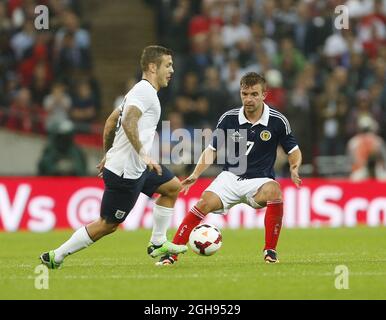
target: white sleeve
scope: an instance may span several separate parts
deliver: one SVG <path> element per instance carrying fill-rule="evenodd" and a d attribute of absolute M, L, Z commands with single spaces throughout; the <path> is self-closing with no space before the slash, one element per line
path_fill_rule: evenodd
<path fill-rule="evenodd" d="M 126 96 L 125 102 L 124 105 L 124 110 L 127 110 L 127 106 L 134 106 L 141 110 L 142 114 L 146 112 L 153 104 L 153 100 L 152 98 L 154 94 L 154 92 L 153 92 L 147 88 L 142 86 L 138 86 L 132 94 Z"/>

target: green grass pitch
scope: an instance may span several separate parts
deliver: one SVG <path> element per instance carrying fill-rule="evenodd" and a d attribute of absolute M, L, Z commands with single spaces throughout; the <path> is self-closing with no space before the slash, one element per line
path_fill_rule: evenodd
<path fill-rule="evenodd" d="M 131 300 L 186 299 L 249 299 L 253 300 L 264 299 L 386 299 L 386 228 L 356 227 L 358 228 L 283 229 L 278 248 L 280 264 L 268 265 L 263 262 L 261 250 L 264 238 L 264 230 L 223 230 L 223 245 L 219 252 L 210 257 L 200 257 L 190 251 L 183 256 L 176 265 L 164 267 L 156 267 L 153 260 L 146 255 L 145 251 L 151 230 L 141 230 L 130 232 L 119 231 L 101 240 L 89 248 L 69 257 L 61 270 L 49 271 L 49 289 L 35 289 L 35 268 L 38 264 L 38 256 L 43 251 L 57 247 L 71 235 L 72 231 L 58 231 L 40 234 L 23 232 L 13 233 L 0 233 L 0 299 L 127 299 Z M 335 268 L 340 265 L 346 265 L 349 271 L 348 282 L 348 289 L 335 289 L 336 277 Z"/>

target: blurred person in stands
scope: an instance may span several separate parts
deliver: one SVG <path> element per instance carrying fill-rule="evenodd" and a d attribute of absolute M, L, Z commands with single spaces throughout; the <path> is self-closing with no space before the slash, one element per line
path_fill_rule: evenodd
<path fill-rule="evenodd" d="M 377 135 L 378 126 L 376 121 L 370 116 L 364 115 L 359 117 L 358 124 L 359 132 L 348 141 L 347 150 L 352 162 L 352 171 L 350 177 L 353 181 L 358 181 L 371 178 L 382 180 L 386 180 L 386 147 L 385 142 L 381 137 Z"/>
<path fill-rule="evenodd" d="M 66 93 L 66 87 L 61 83 L 57 83 L 53 85 L 53 86 L 50 94 L 45 97 L 43 103 L 44 108 L 47 114 L 45 125 L 47 131 L 51 131 L 59 124 L 64 121 L 69 119 L 69 111 L 71 107 L 72 103 L 71 97 Z"/>
<path fill-rule="evenodd" d="M 292 89 L 294 85 L 296 77 L 303 69 L 305 64 L 305 59 L 301 52 L 296 48 L 292 39 L 288 37 L 280 40 L 280 48 L 277 54 L 273 58 L 273 64 L 276 68 L 280 70 L 285 80 L 283 84 L 286 89 Z"/>
<path fill-rule="evenodd" d="M 75 48 L 79 49 L 83 49 L 87 50 L 90 46 L 90 36 L 88 31 L 80 26 L 79 18 L 76 15 L 76 14 L 70 11 L 65 11 L 62 15 L 62 19 L 63 27 L 56 33 L 55 40 L 55 44 L 56 50 L 58 53 L 64 44 L 66 34 L 73 34 L 74 38 L 74 44 Z"/>
<path fill-rule="evenodd" d="M 360 129 L 358 126 L 360 118 L 365 116 L 373 118 L 377 123 L 377 128 L 379 128 L 383 121 L 382 116 L 381 110 L 377 106 L 376 104 L 373 104 L 372 97 L 369 91 L 363 89 L 356 92 L 355 106 L 356 107 L 352 109 L 347 118 L 348 119 L 347 124 L 347 132 L 350 137 L 357 133 Z"/>
<path fill-rule="evenodd" d="M 43 132 L 43 112 L 33 104 L 31 96 L 31 92 L 27 87 L 23 87 L 17 91 L 14 98 L 9 110 L 6 126 L 11 129 L 20 130 L 26 132 Z"/>
<path fill-rule="evenodd" d="M 86 82 L 81 82 L 76 89 L 77 90 L 73 100 L 73 104 L 70 111 L 71 118 L 75 125 L 78 130 L 82 131 L 88 131 L 88 126 L 91 122 L 95 120 L 97 112 L 96 102 L 91 90 L 90 85 Z"/>
<path fill-rule="evenodd" d="M 220 76 L 218 69 L 212 66 L 205 70 L 205 81 L 202 87 L 202 94 L 207 100 L 209 104 L 209 108 L 208 112 L 207 117 L 208 122 L 213 126 L 217 123 L 218 113 L 224 113 L 230 105 L 235 105 L 230 94 L 227 90 L 223 82 L 221 81 Z"/>
<path fill-rule="evenodd" d="M 33 72 L 31 84 L 30 86 L 32 99 L 35 104 L 39 106 L 39 107 L 43 105 L 43 100 L 45 96 L 49 94 L 52 82 L 52 77 L 51 73 L 47 69 L 47 63 L 41 60 L 35 67 Z"/>
<path fill-rule="evenodd" d="M 17 60 L 21 61 L 24 57 L 25 52 L 33 46 L 35 42 L 36 38 L 36 30 L 34 27 L 33 23 L 28 21 L 23 25 L 23 29 L 17 33 L 11 38 L 10 43 L 10 44 L 12 48 L 15 53 Z"/>
<path fill-rule="evenodd" d="M 286 91 L 283 86 L 283 78 L 282 74 L 279 70 L 273 69 L 269 69 L 265 74 L 265 78 L 267 82 L 268 87 L 267 92 L 267 96 L 265 102 L 269 105 L 277 109 L 278 111 L 283 112 L 286 106 L 287 101 L 286 96 Z"/>
<path fill-rule="evenodd" d="M 87 164 L 85 156 L 82 150 L 74 143 L 74 126 L 71 121 L 65 120 L 50 129 L 48 143 L 44 150 L 38 165 L 38 171 L 39 175 L 50 176 L 82 176 L 87 175 Z"/>
<path fill-rule="evenodd" d="M 63 38 L 63 43 L 56 60 L 56 75 L 62 77 L 69 82 L 74 75 L 77 69 L 82 70 L 89 70 L 91 67 L 91 58 L 90 53 L 88 49 L 76 45 L 76 40 L 74 32 L 67 32 Z"/>
<path fill-rule="evenodd" d="M 241 18 L 240 11 L 236 8 L 232 8 L 229 21 L 223 26 L 222 31 L 222 37 L 225 48 L 229 49 L 237 44 L 242 41 L 251 42 L 252 38 L 252 33 L 250 28 L 246 24 L 242 23 Z"/>
<path fill-rule="evenodd" d="M 0 32 L 4 31 L 8 31 L 11 30 L 12 26 L 11 20 L 7 15 L 7 8 L 5 3 L 4 2 L 0 2 Z"/>
<path fill-rule="evenodd" d="M 319 126 L 320 154 L 323 155 L 327 155 L 331 156 L 344 154 L 345 125 L 347 117 L 347 98 L 342 93 L 338 91 L 338 82 L 331 76 L 325 84 L 325 88 L 323 92 L 317 96 L 315 101 L 317 117 L 317 123 Z"/>
<path fill-rule="evenodd" d="M 215 2 L 217 1 L 211 0 L 203 0 L 201 3 L 201 10 L 199 14 L 192 17 L 189 23 L 188 35 L 191 38 L 199 34 L 207 34 L 214 28 L 220 28 L 223 26 L 224 22 L 220 14 L 220 10 L 219 9 L 220 5 Z"/>

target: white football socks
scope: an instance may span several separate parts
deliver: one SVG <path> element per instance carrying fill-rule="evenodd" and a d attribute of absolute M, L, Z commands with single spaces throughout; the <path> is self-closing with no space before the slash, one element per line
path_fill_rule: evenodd
<path fill-rule="evenodd" d="M 170 225 L 171 217 L 175 208 L 171 208 L 160 206 L 154 203 L 153 214 L 153 226 L 152 235 L 150 241 L 155 245 L 162 245 L 167 239 L 167 231 Z"/>
<path fill-rule="evenodd" d="M 55 256 L 55 262 L 60 263 L 64 260 L 65 257 L 76 252 L 81 250 L 89 246 L 94 243 L 91 239 L 86 229 L 86 227 L 81 227 L 81 228 L 74 232 L 70 239 L 68 240 L 64 243 L 58 248 L 54 250 Z"/>

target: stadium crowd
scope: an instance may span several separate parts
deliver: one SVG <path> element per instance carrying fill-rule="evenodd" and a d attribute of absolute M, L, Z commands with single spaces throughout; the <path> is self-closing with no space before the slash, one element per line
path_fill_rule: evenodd
<path fill-rule="evenodd" d="M 174 50 L 175 75 L 171 85 L 159 92 L 163 112 L 162 119 L 170 121 L 171 128 L 214 128 L 220 115 L 227 110 L 241 105 L 239 94 L 239 80 L 247 71 L 255 71 L 265 76 L 269 87 L 266 103 L 286 115 L 302 149 L 305 163 L 314 165 L 316 157 L 347 155 L 351 157 L 353 171 L 375 163 L 385 171 L 386 103 L 386 0 L 325 0 L 143 0 L 154 9 L 158 43 Z M 94 132 L 101 136 L 101 118 L 97 122 L 101 109 L 101 91 L 93 73 L 89 27 L 82 17 L 82 8 L 78 0 L 0 0 L 0 127 L 27 132 L 47 133 L 59 123 L 71 119 L 77 132 Z M 50 10 L 50 29 L 45 31 L 37 31 L 32 23 L 35 17 L 34 9 L 37 4 L 46 4 Z M 341 4 L 347 5 L 349 16 L 349 28 L 338 29 L 335 24 L 339 14 L 334 9 Z M 129 88 L 137 80 L 131 78 Z M 319 174 L 316 169 L 309 174 Z"/>
<path fill-rule="evenodd" d="M 76 132 L 93 132 L 101 106 L 100 90 L 98 84 L 93 75 L 93 71 L 90 44 L 90 36 L 87 24 L 82 21 L 82 9 L 78 0 L 45 0 L 41 1 L 29 0 L 0 0 L 0 125 L 12 130 L 45 134 L 53 130 L 62 122 L 70 120 L 74 123 Z M 46 5 L 49 9 L 49 30 L 37 30 L 34 24 L 36 17 L 35 9 L 36 5 Z"/>
<path fill-rule="evenodd" d="M 163 98 L 167 109 L 166 117 L 180 126 L 189 128 L 214 127 L 219 116 L 225 111 L 240 105 L 239 82 L 242 75 L 249 71 L 259 72 L 266 77 L 269 89 L 266 103 L 276 108 L 287 116 L 303 151 L 304 163 L 312 163 L 317 156 L 333 156 L 346 154 L 348 141 L 357 134 L 368 131 L 374 132 L 374 138 L 363 139 L 355 145 L 356 152 L 350 152 L 355 168 L 358 161 L 355 157 L 359 153 L 361 163 L 366 163 L 367 158 L 374 157 L 385 164 L 384 142 L 378 142 L 386 137 L 386 0 L 317 1 L 313 0 L 204 0 L 200 1 L 178 0 L 159 1 L 145 0 L 154 7 L 157 17 L 156 28 L 159 42 L 175 51 L 176 72 L 173 85 Z M 341 4 L 347 5 L 349 16 L 349 29 L 338 29 L 334 24 L 340 12 L 335 13 L 335 8 Z M 370 147 L 368 141 L 376 139 L 370 144 L 383 147 Z"/>

